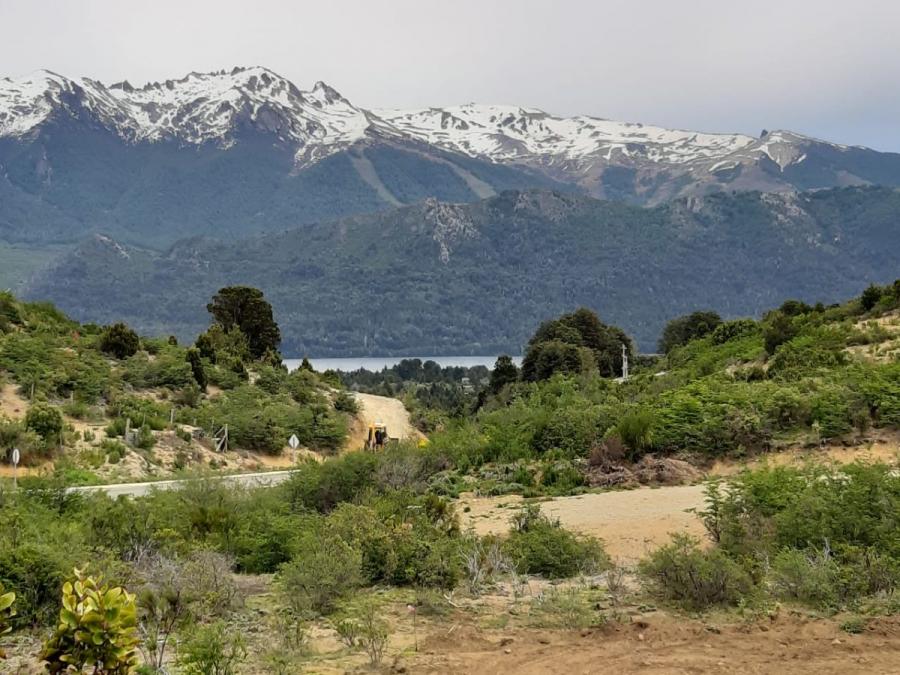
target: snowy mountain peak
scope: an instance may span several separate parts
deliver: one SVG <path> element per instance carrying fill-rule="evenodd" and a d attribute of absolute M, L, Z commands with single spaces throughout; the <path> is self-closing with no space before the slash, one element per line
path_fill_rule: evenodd
<path fill-rule="evenodd" d="M 555 164 L 601 158 L 626 162 L 630 159 L 641 159 L 656 162 L 678 164 L 735 151 L 752 143 L 756 139 L 742 134 L 706 134 L 581 116 L 569 118 L 556 117 L 537 109 L 511 106 L 469 104 L 461 106 L 405 111 L 379 111 L 382 116 L 407 133 L 450 149 L 474 156 L 486 156 L 498 162 L 521 161 Z"/>
<path fill-rule="evenodd" d="M 27 137 L 37 134 L 47 121 L 69 118 L 105 127 L 128 143 L 174 142 L 180 145 L 214 144 L 227 149 L 251 132 L 265 134 L 293 152 L 298 170 L 359 143 L 396 143 L 416 146 L 416 153 L 428 147 L 485 161 L 534 169 L 554 181 L 577 185 L 596 196 L 624 196 L 634 199 L 664 199 L 689 189 L 714 190 L 724 185 L 746 189 L 781 189 L 784 172 L 805 162 L 812 147 L 831 154 L 852 150 L 787 131 L 767 131 L 757 137 L 736 133 L 703 133 L 585 116 L 559 117 L 538 109 L 509 105 L 468 104 L 441 108 L 369 111 L 356 106 L 329 85 L 319 80 L 309 91 L 299 90 L 291 81 L 260 65 L 205 73 L 192 72 L 179 79 L 154 82 L 137 87 L 126 81 L 108 85 L 86 78 L 71 80 L 50 71 L 37 71 L 21 78 L 0 80 L 0 137 Z M 467 176 L 467 183 L 477 184 L 479 177 Z"/>
<path fill-rule="evenodd" d="M 264 67 L 252 66 L 207 73 L 192 72 L 180 79 L 153 82 L 137 87 L 126 81 L 107 86 L 91 79 L 71 80 L 47 71 L 41 71 L 16 80 L 0 79 L 0 136 L 20 136 L 30 133 L 58 112 L 77 114 L 76 107 L 88 111 L 101 123 L 129 142 L 173 140 L 187 144 L 215 143 L 228 148 L 243 130 L 249 128 L 275 135 L 277 139 L 295 148 L 298 165 L 319 160 L 376 132 L 382 136 L 397 134 L 373 115 L 354 106 L 329 85 L 319 81 L 311 91 L 303 92 L 287 79 Z"/>

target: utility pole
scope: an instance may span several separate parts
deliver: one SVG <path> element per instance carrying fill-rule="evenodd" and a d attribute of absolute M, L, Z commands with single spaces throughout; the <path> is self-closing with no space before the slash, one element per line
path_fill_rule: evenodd
<path fill-rule="evenodd" d="M 623 342 L 622 347 L 622 380 L 626 382 L 629 378 L 629 364 L 626 346 Z"/>

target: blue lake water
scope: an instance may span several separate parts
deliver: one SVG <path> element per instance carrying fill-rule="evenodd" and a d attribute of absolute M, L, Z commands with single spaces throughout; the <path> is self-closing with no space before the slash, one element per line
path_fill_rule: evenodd
<path fill-rule="evenodd" d="M 334 370 L 348 372 L 363 369 L 376 372 L 393 366 L 405 359 L 417 358 L 424 362 L 429 360 L 434 361 L 443 367 L 472 367 L 482 365 L 492 369 L 498 356 L 397 356 L 395 357 L 361 357 L 339 358 L 309 358 L 310 363 L 316 371 Z M 284 363 L 291 371 L 298 368 L 303 359 L 285 359 Z M 513 357 L 513 361 L 519 366 L 521 362 L 521 357 Z"/>

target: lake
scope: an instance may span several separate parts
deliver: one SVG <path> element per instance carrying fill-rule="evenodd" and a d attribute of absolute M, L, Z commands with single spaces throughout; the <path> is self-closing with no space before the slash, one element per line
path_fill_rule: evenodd
<path fill-rule="evenodd" d="M 443 367 L 472 367 L 482 365 L 490 369 L 494 366 L 497 356 L 398 356 L 394 357 L 361 357 L 339 358 L 309 358 L 310 363 L 316 371 L 333 370 L 347 372 L 363 369 L 375 372 L 391 367 L 403 360 L 417 358 L 424 362 L 429 360 L 434 361 Z M 284 363 L 291 372 L 298 367 L 303 359 L 285 359 Z M 521 364 L 521 357 L 512 357 L 517 366 Z"/>

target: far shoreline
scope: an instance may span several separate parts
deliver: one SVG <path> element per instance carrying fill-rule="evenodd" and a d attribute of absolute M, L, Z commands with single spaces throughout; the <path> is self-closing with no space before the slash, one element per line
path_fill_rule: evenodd
<path fill-rule="evenodd" d="M 427 356 L 412 355 L 408 356 L 377 356 L 355 357 L 328 357 L 318 358 L 308 357 L 308 361 L 316 371 L 334 370 L 342 372 L 353 372 L 357 370 L 365 370 L 376 372 L 389 368 L 404 360 L 418 359 L 423 362 L 434 361 L 442 367 L 463 367 L 468 368 L 482 366 L 492 369 L 500 354 L 495 355 Z M 303 362 L 302 358 L 287 358 L 282 361 L 289 371 L 296 369 Z M 516 355 L 511 357 L 517 365 L 521 364 L 521 356 Z"/>

